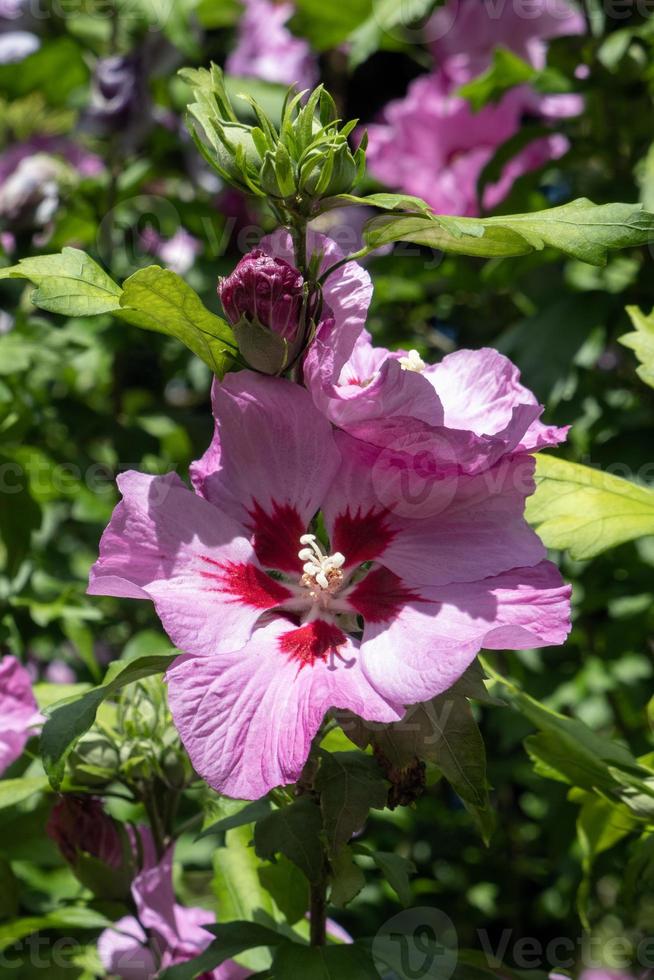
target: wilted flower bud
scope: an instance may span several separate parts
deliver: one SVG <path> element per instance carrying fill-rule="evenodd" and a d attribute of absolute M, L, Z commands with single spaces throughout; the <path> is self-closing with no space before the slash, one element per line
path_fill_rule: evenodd
<path fill-rule="evenodd" d="M 300 351 L 304 340 L 304 318 L 305 286 L 302 274 L 285 260 L 268 255 L 256 248 L 241 260 L 231 275 L 219 281 L 218 292 L 226 314 L 233 327 L 242 354 L 253 368 L 269 374 L 278 374 L 292 362 Z"/>
<path fill-rule="evenodd" d="M 104 810 L 102 803 L 98 798 L 91 796 L 68 795 L 61 798 L 53 807 L 46 829 L 48 834 L 56 843 L 65 859 L 73 866 L 77 863 L 80 853 L 88 853 L 110 867 L 118 869 L 122 861 L 123 851 L 115 822 Z"/>
<path fill-rule="evenodd" d="M 128 895 L 131 882 L 136 870 L 133 852 L 129 837 L 122 826 L 115 821 L 106 813 L 100 800 L 91 796 L 78 796 L 68 795 L 61 798 L 53 807 L 46 829 L 79 880 L 97 896 L 109 899 L 121 899 Z"/>

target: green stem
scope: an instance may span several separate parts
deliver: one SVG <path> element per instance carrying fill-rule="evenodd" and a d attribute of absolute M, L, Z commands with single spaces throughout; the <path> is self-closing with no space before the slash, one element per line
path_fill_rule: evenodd
<path fill-rule="evenodd" d="M 296 266 L 306 279 L 307 272 L 307 225 L 306 220 L 299 218 L 292 226 L 291 231 L 294 247 Z"/>
<path fill-rule="evenodd" d="M 165 831 L 160 818 L 157 806 L 149 787 L 145 786 L 141 794 L 141 798 L 148 816 L 157 854 L 159 858 L 163 857 L 166 847 Z"/>

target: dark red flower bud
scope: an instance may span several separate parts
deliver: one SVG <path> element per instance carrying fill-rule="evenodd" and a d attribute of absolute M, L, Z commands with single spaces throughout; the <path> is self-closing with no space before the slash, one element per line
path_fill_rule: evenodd
<path fill-rule="evenodd" d="M 244 319 L 267 328 L 292 343 L 297 337 L 302 318 L 304 291 L 304 279 L 298 270 L 283 259 L 271 257 L 259 249 L 255 249 L 243 258 L 231 274 L 219 281 L 218 290 L 225 313 L 233 326 Z"/>
<path fill-rule="evenodd" d="M 88 854 L 111 868 L 118 870 L 123 860 L 123 845 L 115 821 L 106 813 L 100 800 L 94 797 L 68 795 L 61 798 L 53 808 L 46 828 L 48 834 L 58 846 L 64 858 L 74 867 L 78 864 L 81 854 Z"/>

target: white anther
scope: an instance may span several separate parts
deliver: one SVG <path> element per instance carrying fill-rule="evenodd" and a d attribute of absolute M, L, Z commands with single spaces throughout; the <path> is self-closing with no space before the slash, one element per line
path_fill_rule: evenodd
<path fill-rule="evenodd" d="M 421 372 L 425 369 L 426 365 L 416 349 L 411 349 L 408 354 L 399 358 L 399 362 L 402 369 L 415 372 Z"/>
<path fill-rule="evenodd" d="M 298 557 L 304 562 L 303 569 L 303 583 L 310 588 L 317 586 L 324 590 L 334 590 L 340 585 L 343 576 L 340 570 L 346 559 L 342 553 L 336 552 L 332 555 L 325 555 L 315 535 L 305 534 L 300 539 L 300 543 L 310 545 L 298 551 Z"/>

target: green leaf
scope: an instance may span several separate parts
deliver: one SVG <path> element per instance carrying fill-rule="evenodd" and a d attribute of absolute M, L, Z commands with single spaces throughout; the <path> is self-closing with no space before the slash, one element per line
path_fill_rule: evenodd
<path fill-rule="evenodd" d="M 309 886 L 306 878 L 297 866 L 281 855 L 274 864 L 268 864 L 259 868 L 258 874 L 260 882 L 270 895 L 288 923 L 292 925 L 304 919 L 309 907 Z"/>
<path fill-rule="evenodd" d="M 598 790 L 615 794 L 619 786 L 611 770 L 633 774 L 636 779 L 646 777 L 649 773 L 628 750 L 618 742 L 600 736 L 578 719 L 561 715 L 537 701 L 506 678 L 498 674 L 486 663 L 487 672 L 505 689 L 512 704 L 543 734 L 529 737 L 526 746 L 531 756 L 542 760 L 554 777 L 589 790 Z"/>
<path fill-rule="evenodd" d="M 469 101 L 473 110 L 477 111 L 490 102 L 499 100 L 508 89 L 531 80 L 537 72 L 533 67 L 511 51 L 500 47 L 494 50 L 492 63 L 485 72 L 459 88 L 458 94 Z"/>
<path fill-rule="evenodd" d="M 274 811 L 259 821 L 255 827 L 254 841 L 257 855 L 263 859 L 274 860 L 276 854 L 281 853 L 296 865 L 305 875 L 310 882 L 317 882 L 321 878 L 323 870 L 323 852 L 320 837 L 322 826 L 320 808 L 309 799 L 305 797 Z"/>
<path fill-rule="evenodd" d="M 129 322 L 145 329 L 163 333 L 178 339 L 205 362 L 218 377 L 222 377 L 230 365 L 237 348 L 233 332 L 227 323 L 207 309 L 195 291 L 177 273 L 154 266 L 150 266 L 135 273 L 125 281 L 121 298 L 119 316 Z"/>
<path fill-rule="evenodd" d="M 19 906 L 19 886 L 10 864 L 6 859 L 0 857 L 0 920 L 5 920 L 14 917 L 18 914 Z"/>
<path fill-rule="evenodd" d="M 298 978 L 311 978 L 311 980 L 378 980 L 379 975 L 373 964 L 368 952 L 358 945 L 346 945 L 315 947 L 303 946 L 297 943 L 286 942 L 279 947 L 274 956 L 273 974 L 276 980 L 298 980 Z"/>
<path fill-rule="evenodd" d="M 388 883 L 396 893 L 402 904 L 407 907 L 413 903 L 413 896 L 410 883 L 410 876 L 416 874 L 416 868 L 413 862 L 393 852 L 375 851 L 363 845 L 356 845 L 356 851 L 369 856 L 375 863 Z"/>
<path fill-rule="evenodd" d="M 644 314 L 637 306 L 631 306 L 626 309 L 636 330 L 619 338 L 620 343 L 634 350 L 641 364 L 637 371 L 640 378 L 647 384 L 654 388 L 654 310 L 648 315 Z"/>
<path fill-rule="evenodd" d="M 212 885 L 217 901 L 217 920 L 224 924 L 233 920 L 254 921 L 266 926 L 275 921 L 281 921 L 281 915 L 261 880 L 260 873 L 266 865 L 257 855 L 252 845 L 253 828 L 250 824 L 230 829 L 226 834 L 225 846 L 216 848 L 213 859 L 214 873 Z M 271 961 L 270 954 L 264 949 L 257 949 L 243 954 L 243 964 L 254 971 L 268 967 Z"/>
<path fill-rule="evenodd" d="M 89 691 L 80 698 L 54 705 L 42 731 L 41 740 L 41 753 L 44 765 L 53 788 L 58 791 L 63 777 L 66 758 L 78 740 L 93 724 L 99 707 L 103 701 L 128 684 L 148 676 L 165 671 L 177 656 L 177 652 L 166 655 L 148 656 L 135 659 L 126 664 L 118 661 L 109 670 L 103 685 Z"/>
<path fill-rule="evenodd" d="M 320 803 L 325 831 L 330 851 L 335 852 L 339 846 L 348 842 L 354 834 L 362 828 L 368 817 L 371 808 L 384 809 L 388 798 L 388 784 L 377 761 L 373 758 L 358 751 L 331 753 L 320 752 L 321 763 L 314 786 L 320 794 Z"/>
<path fill-rule="evenodd" d="M 358 895 L 365 885 L 366 881 L 364 873 L 354 861 L 352 849 L 347 845 L 342 845 L 330 859 L 331 873 L 331 883 L 330 902 L 337 907 L 344 907 Z"/>
<path fill-rule="evenodd" d="M 5 501 L 0 509 L 0 568 L 4 566 L 10 577 L 15 575 L 29 552 L 32 535 L 41 525 L 41 509 L 31 495 L 30 488 L 24 477 L 11 477 L 17 464 L 4 455 L 0 455 L 0 472 L 5 472 L 8 476 L 4 481 L 9 487 L 3 494 Z"/>
<path fill-rule="evenodd" d="M 10 92 L 14 98 L 42 92 L 51 106 L 69 105 L 69 97 L 72 92 L 86 84 L 89 76 L 89 71 L 82 48 L 69 37 L 61 36 L 48 38 L 48 43 L 43 45 L 34 53 L 21 60 L 19 72 L 12 63 L 0 66 L 0 88 L 3 92 Z"/>
<path fill-rule="evenodd" d="M 33 303 L 42 309 L 67 316 L 88 316 L 116 311 L 120 305 L 121 288 L 104 272 L 100 266 L 83 251 L 67 246 L 58 254 L 31 257 L 22 260 L 16 265 L 0 269 L 0 278 L 20 278 L 30 280 L 37 288 L 30 298 Z"/>
<path fill-rule="evenodd" d="M 223 833 L 231 829 L 255 822 L 268 814 L 271 809 L 270 802 L 265 798 L 254 802 L 236 801 L 241 804 L 240 808 L 220 819 L 203 830 L 198 836 L 200 838 L 219 833 Z M 229 800 L 230 804 L 237 802 Z"/>
<path fill-rule="evenodd" d="M 407 241 L 445 251 L 481 257 L 517 256 L 552 246 L 569 255 L 594 265 L 605 265 L 609 249 L 636 246 L 648 243 L 654 235 L 654 216 L 638 205 L 621 203 L 597 205 L 584 197 L 563 206 L 530 213 L 476 219 L 444 216 L 402 216 L 382 215 L 369 220 L 364 229 L 364 240 L 371 249 L 396 241 Z"/>
<path fill-rule="evenodd" d="M 350 0 L 346 5 L 340 0 L 295 0 L 295 15 L 291 22 L 291 29 L 307 39 L 316 51 L 324 51 L 336 47 L 348 38 L 351 33 L 373 14 L 373 0 Z"/>
<path fill-rule="evenodd" d="M 577 907 L 585 927 L 589 929 L 588 903 L 590 892 L 593 865 L 596 858 L 603 852 L 608 850 L 631 833 L 636 828 L 637 823 L 626 806 L 614 803 L 607 799 L 587 794 L 579 813 L 577 821 L 577 835 L 582 853 L 582 861 L 583 877 L 577 894 Z"/>
<path fill-rule="evenodd" d="M 49 782 L 46 776 L 37 776 L 35 777 L 26 777 L 0 780 L 0 810 L 11 807 L 27 799 L 36 793 L 49 791 Z"/>
<path fill-rule="evenodd" d="M 212 970 L 229 960 L 248 950 L 261 947 L 273 947 L 287 941 L 285 937 L 271 929 L 252 922 L 242 921 L 235 921 L 229 923 L 209 926 L 205 928 L 217 937 L 200 956 L 183 964 L 169 968 L 161 973 L 161 980 L 193 980 L 198 975 Z"/>
<path fill-rule="evenodd" d="M 526 516 L 548 548 L 569 549 L 572 558 L 579 560 L 589 559 L 612 547 L 654 532 L 654 491 L 621 478 L 595 469 L 546 455 L 538 455 L 537 460 L 535 494 L 527 500 Z"/>
<path fill-rule="evenodd" d="M 427 212 L 431 215 L 431 209 L 428 203 L 421 198 L 405 194 L 380 192 L 364 196 L 359 196 L 351 194 L 342 194 L 323 199 L 320 203 L 321 212 L 351 205 L 356 206 L 375 207 L 385 211 L 397 211 L 422 213 Z"/>
<path fill-rule="evenodd" d="M 0 925 L 0 952 L 11 946 L 19 940 L 40 930 L 49 929 L 65 930 L 72 929 L 102 929 L 112 926 L 111 921 L 95 910 L 81 906 L 71 906 L 61 908 L 44 916 L 17 919 Z"/>

